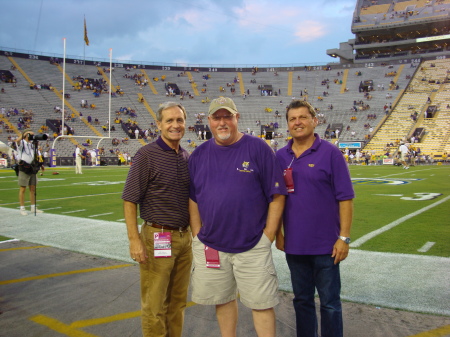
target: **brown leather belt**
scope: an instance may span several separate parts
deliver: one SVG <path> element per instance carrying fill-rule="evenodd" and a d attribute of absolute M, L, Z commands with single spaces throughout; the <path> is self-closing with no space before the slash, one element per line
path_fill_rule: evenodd
<path fill-rule="evenodd" d="M 189 226 L 179 227 L 171 226 L 167 226 L 159 225 L 155 223 L 145 221 L 145 224 L 151 227 L 152 227 L 165 230 L 170 230 L 182 232 L 187 232 L 189 228 Z"/>

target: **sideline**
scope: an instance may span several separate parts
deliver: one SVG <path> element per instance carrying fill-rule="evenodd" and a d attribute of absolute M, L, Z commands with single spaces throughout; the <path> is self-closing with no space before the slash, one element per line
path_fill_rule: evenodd
<path fill-rule="evenodd" d="M 342 288 L 341 296 L 343 300 L 397 309 L 450 316 L 450 309 L 447 302 L 450 297 L 450 289 L 447 284 L 450 277 L 450 258 L 407 254 L 381 253 L 352 249 L 347 259 L 340 266 L 341 270 Z M 126 226 L 122 223 L 85 218 L 79 218 L 62 215 L 43 213 L 33 218 L 33 223 L 24 222 L 19 210 L 8 208 L 0 207 L 0 217 L 2 221 L 0 228 L 0 235 L 26 241 L 31 243 L 49 246 L 96 256 L 100 256 L 132 264 L 129 254 Z M 283 291 L 292 292 L 290 276 L 284 253 L 273 247 L 272 251 L 279 282 L 279 289 Z"/>

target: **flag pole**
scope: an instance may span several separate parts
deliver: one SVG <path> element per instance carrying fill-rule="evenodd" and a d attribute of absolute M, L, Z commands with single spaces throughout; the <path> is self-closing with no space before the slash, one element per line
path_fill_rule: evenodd
<path fill-rule="evenodd" d="M 109 67 L 110 76 L 109 83 L 110 81 L 109 96 L 109 115 L 108 122 L 109 120 L 108 127 L 108 137 L 111 138 L 111 106 L 112 88 L 112 48 L 110 48 L 110 69 Z"/>
<path fill-rule="evenodd" d="M 86 41 L 85 43 L 86 39 L 86 23 L 85 14 L 84 17 L 84 33 L 83 50 L 83 71 L 86 76 L 85 63 L 86 65 L 85 58 L 85 53 Z"/>
<path fill-rule="evenodd" d="M 64 53 L 63 58 L 63 77 L 62 92 L 62 108 L 61 127 L 61 135 L 64 136 L 64 121 L 65 101 L 65 78 L 66 52 L 66 38 L 63 38 Z"/>

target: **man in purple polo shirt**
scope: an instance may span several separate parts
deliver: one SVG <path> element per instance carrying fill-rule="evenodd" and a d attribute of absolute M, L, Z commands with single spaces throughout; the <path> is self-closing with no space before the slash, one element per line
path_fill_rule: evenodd
<path fill-rule="evenodd" d="M 271 254 L 271 245 L 279 228 L 286 193 L 281 170 L 270 147 L 260 139 L 238 131 L 238 121 L 240 116 L 234 103 L 230 98 L 221 97 L 212 101 L 209 108 L 209 126 L 214 137 L 201 145 L 194 151 L 189 160 L 189 170 L 191 179 L 189 208 L 193 242 L 194 268 L 191 280 L 193 289 L 192 300 L 197 303 L 216 306 L 216 313 L 222 337 L 235 336 L 238 316 L 236 297 L 239 291 L 241 302 L 252 310 L 255 329 L 259 337 L 266 336 L 274 337 L 276 333 L 274 307 L 278 302 L 278 281 Z"/>
<path fill-rule="evenodd" d="M 354 193 L 347 165 L 339 149 L 334 145 L 321 139 L 314 131 L 318 121 L 313 107 L 307 102 L 296 100 L 291 102 L 287 108 L 286 117 L 289 131 L 292 137 L 288 144 L 277 152 L 276 156 L 284 172 L 288 193 L 283 218 L 283 229 L 277 233 L 276 247 L 286 252 L 286 259 L 291 272 L 291 278 L 294 294 L 293 302 L 296 315 L 297 337 L 316 337 L 318 328 L 314 298 L 316 288 L 319 294 L 321 311 L 321 337 L 343 336 L 342 310 L 340 298 L 340 280 L 339 263 L 347 257 L 349 249 L 350 235 L 353 213 L 353 203 Z"/>

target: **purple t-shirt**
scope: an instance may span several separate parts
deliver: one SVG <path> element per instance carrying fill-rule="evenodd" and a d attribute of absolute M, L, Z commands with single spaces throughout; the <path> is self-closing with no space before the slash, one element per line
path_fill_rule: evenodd
<path fill-rule="evenodd" d="M 291 164 L 293 170 L 294 192 L 287 195 L 283 219 L 285 234 L 285 252 L 289 254 L 302 255 L 314 255 L 331 254 L 333 246 L 337 240 L 340 230 L 339 201 L 354 199 L 354 192 L 347 165 L 340 150 L 334 145 L 322 140 L 316 133 L 316 138 L 311 148 L 305 151 L 300 157 L 296 158 L 292 149 L 292 140 L 284 147 L 277 151 L 276 155 L 283 171 Z"/>
<path fill-rule="evenodd" d="M 193 152 L 189 159 L 189 171 L 191 179 L 190 190 L 190 198 L 197 203 L 203 226 L 198 235 L 199 240 L 206 245 L 220 251 L 231 253 L 238 253 L 246 251 L 254 247 L 259 241 L 265 227 L 269 204 L 272 200 L 274 194 L 287 194 L 281 170 L 270 147 L 260 139 L 245 134 L 239 141 L 229 146 L 218 146 L 212 138 L 200 146 Z"/>

